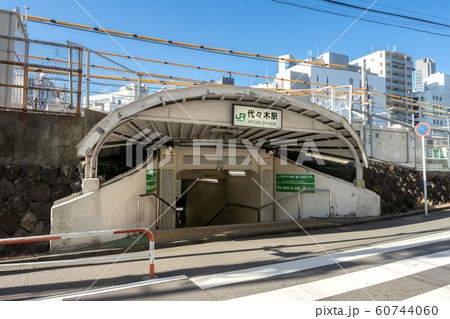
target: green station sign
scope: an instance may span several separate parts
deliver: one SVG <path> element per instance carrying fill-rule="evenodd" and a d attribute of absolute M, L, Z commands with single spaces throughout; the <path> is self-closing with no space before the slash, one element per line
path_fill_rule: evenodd
<path fill-rule="evenodd" d="M 298 192 L 306 190 L 315 188 L 315 174 L 276 174 L 276 192 Z M 305 191 L 305 193 L 314 193 L 313 189 L 308 191 Z"/>
<path fill-rule="evenodd" d="M 148 194 L 156 191 L 157 189 L 157 170 L 155 169 L 147 169 L 146 172 L 146 193 Z"/>

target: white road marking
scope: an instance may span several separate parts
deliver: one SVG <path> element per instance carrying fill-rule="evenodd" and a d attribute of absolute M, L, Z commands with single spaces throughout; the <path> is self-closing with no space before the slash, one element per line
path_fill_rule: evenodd
<path fill-rule="evenodd" d="M 80 292 L 70 293 L 61 295 L 32 299 L 32 301 L 61 301 L 65 299 L 72 298 L 81 297 L 89 295 L 104 293 L 109 292 L 126 289 L 144 286 L 157 284 L 164 283 L 177 280 L 188 279 L 184 274 L 179 276 L 170 277 L 166 278 L 156 279 L 139 282 L 126 284 L 110 287 Z"/>
<path fill-rule="evenodd" d="M 428 292 L 423 294 L 421 294 L 405 300 L 403 301 L 430 301 L 434 302 L 445 301 L 450 301 L 450 285 L 448 285 Z"/>
<path fill-rule="evenodd" d="M 241 270 L 190 278 L 194 283 L 202 289 L 212 288 L 227 285 L 261 279 L 273 276 L 292 273 L 328 265 L 335 264 L 335 260 L 338 262 L 342 262 L 355 260 L 374 256 L 395 251 L 426 245 L 450 239 L 450 232 L 445 232 L 441 233 L 397 242 L 396 242 L 332 254 L 333 259 L 326 255 L 285 262 L 264 266 L 249 268 Z"/>
<path fill-rule="evenodd" d="M 450 249 L 442 252 L 407 259 L 376 267 L 350 273 L 313 282 L 244 297 L 233 299 L 235 301 L 313 301 L 364 288 L 415 274 L 424 271 L 449 264 L 450 262 Z M 350 280 L 349 275 L 354 279 Z"/>

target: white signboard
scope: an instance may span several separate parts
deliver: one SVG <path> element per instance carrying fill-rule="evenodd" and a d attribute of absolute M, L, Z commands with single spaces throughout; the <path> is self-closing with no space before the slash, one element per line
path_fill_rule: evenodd
<path fill-rule="evenodd" d="M 282 128 L 282 111 L 273 109 L 265 108 L 251 107 L 238 105 L 234 105 L 233 112 L 233 125 L 240 126 L 265 128 L 280 129 Z"/>

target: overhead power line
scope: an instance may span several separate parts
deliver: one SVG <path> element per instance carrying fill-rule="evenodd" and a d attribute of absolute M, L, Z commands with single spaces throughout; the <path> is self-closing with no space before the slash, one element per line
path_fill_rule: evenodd
<path fill-rule="evenodd" d="M 123 58 L 133 59 L 176 66 L 191 68 L 216 72 L 261 78 L 298 83 L 328 87 L 338 87 L 338 85 L 320 83 L 287 79 L 273 77 L 253 74 L 215 69 L 163 61 L 137 57 L 133 57 L 120 54 L 106 52 L 94 51 L 95 53 Z M 353 92 L 362 95 L 364 91 L 374 95 L 389 100 L 438 112 L 448 114 L 450 113 L 436 108 L 450 109 L 450 107 L 438 104 L 431 103 L 423 101 L 418 101 L 407 97 L 371 90 L 364 89 L 355 87 L 354 89 L 361 92 Z M 134 73 L 138 75 L 159 78 L 192 82 L 189 86 L 207 84 L 212 84 L 221 85 L 218 83 L 214 83 L 202 80 L 196 80 L 172 76 L 157 74 L 151 74 L 143 72 L 137 72 L 124 69 L 113 68 L 109 67 L 91 64 L 90 67 L 121 72 Z M 107 76 L 91 75 L 93 77 L 97 77 L 110 80 L 135 81 L 139 80 L 122 77 L 111 77 Z M 32 58 L 57 62 L 69 63 L 68 61 L 36 56 L 29 56 Z M 156 81 L 148 83 L 165 84 L 173 84 L 185 86 L 186 82 L 176 82 Z M 67 72 L 55 71 L 44 71 L 46 72 L 58 74 L 67 74 Z M 288 89 L 280 91 L 295 92 L 295 90 Z M 425 105 L 433 106 L 433 108 L 426 106 Z M 73 62 L 74 64 L 78 64 L 78 62 Z"/>
<path fill-rule="evenodd" d="M 417 21 L 430 24 L 441 26 L 445 27 L 450 28 L 450 25 L 433 21 L 414 17 L 408 16 L 406 15 L 389 12 L 379 10 L 370 8 L 369 9 L 359 6 L 351 4 L 333 0 L 320 0 L 320 1 L 329 3 L 341 6 L 352 8 L 360 10 L 366 10 L 370 12 L 378 13 L 383 15 L 387 15 L 402 18 Z"/>
<path fill-rule="evenodd" d="M 270 0 L 273 2 L 305 9 L 334 15 L 339 16 L 351 18 L 357 18 L 358 16 L 354 14 L 347 12 L 336 12 L 329 8 L 325 8 L 315 7 L 309 4 L 303 2 L 299 3 L 280 0 Z M 423 33 L 431 34 L 444 37 L 450 37 L 450 34 L 449 34 L 421 29 L 418 27 L 403 25 L 397 23 L 391 22 L 387 22 L 384 20 L 377 20 L 374 18 L 361 17 L 360 20 L 372 23 L 383 25 L 396 27 L 406 29 Z"/>
<path fill-rule="evenodd" d="M 377 6 L 378 8 L 379 6 L 401 11 L 406 12 L 417 14 L 419 14 L 423 16 L 426 16 L 436 18 L 443 20 L 450 21 L 450 19 L 434 15 L 432 15 L 421 12 L 414 11 L 409 9 L 401 8 L 384 4 L 378 3 Z M 371 3 L 371 1 L 363 0 L 359 0 L 360 2 Z"/>
<path fill-rule="evenodd" d="M 329 64 L 316 62 L 301 60 L 283 58 L 260 54 L 251 53 L 240 51 L 223 49 L 201 45 L 187 43 L 163 39 L 130 33 L 87 26 L 79 24 L 65 22 L 52 19 L 42 18 L 28 15 L 27 17 L 28 21 L 43 22 L 51 25 L 64 26 L 85 31 L 91 31 L 102 34 L 123 37 L 136 40 L 146 40 L 154 43 L 170 45 L 183 48 L 196 49 L 208 52 L 219 53 L 243 57 L 258 58 L 275 61 L 282 61 L 298 63 L 303 63 L 326 66 L 340 67 L 344 68 L 347 66 L 335 64 Z"/>

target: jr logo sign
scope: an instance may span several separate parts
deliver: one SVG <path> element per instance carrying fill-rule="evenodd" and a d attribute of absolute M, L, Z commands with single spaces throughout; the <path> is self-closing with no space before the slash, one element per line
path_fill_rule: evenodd
<path fill-rule="evenodd" d="M 245 121 L 246 117 L 246 114 L 244 113 L 240 113 L 237 115 L 235 115 L 235 119 L 238 120 L 240 120 Z"/>
<path fill-rule="evenodd" d="M 233 125 L 251 127 L 281 129 L 282 125 L 282 110 L 264 108 L 252 107 L 238 105 L 234 105 L 233 114 Z"/>

